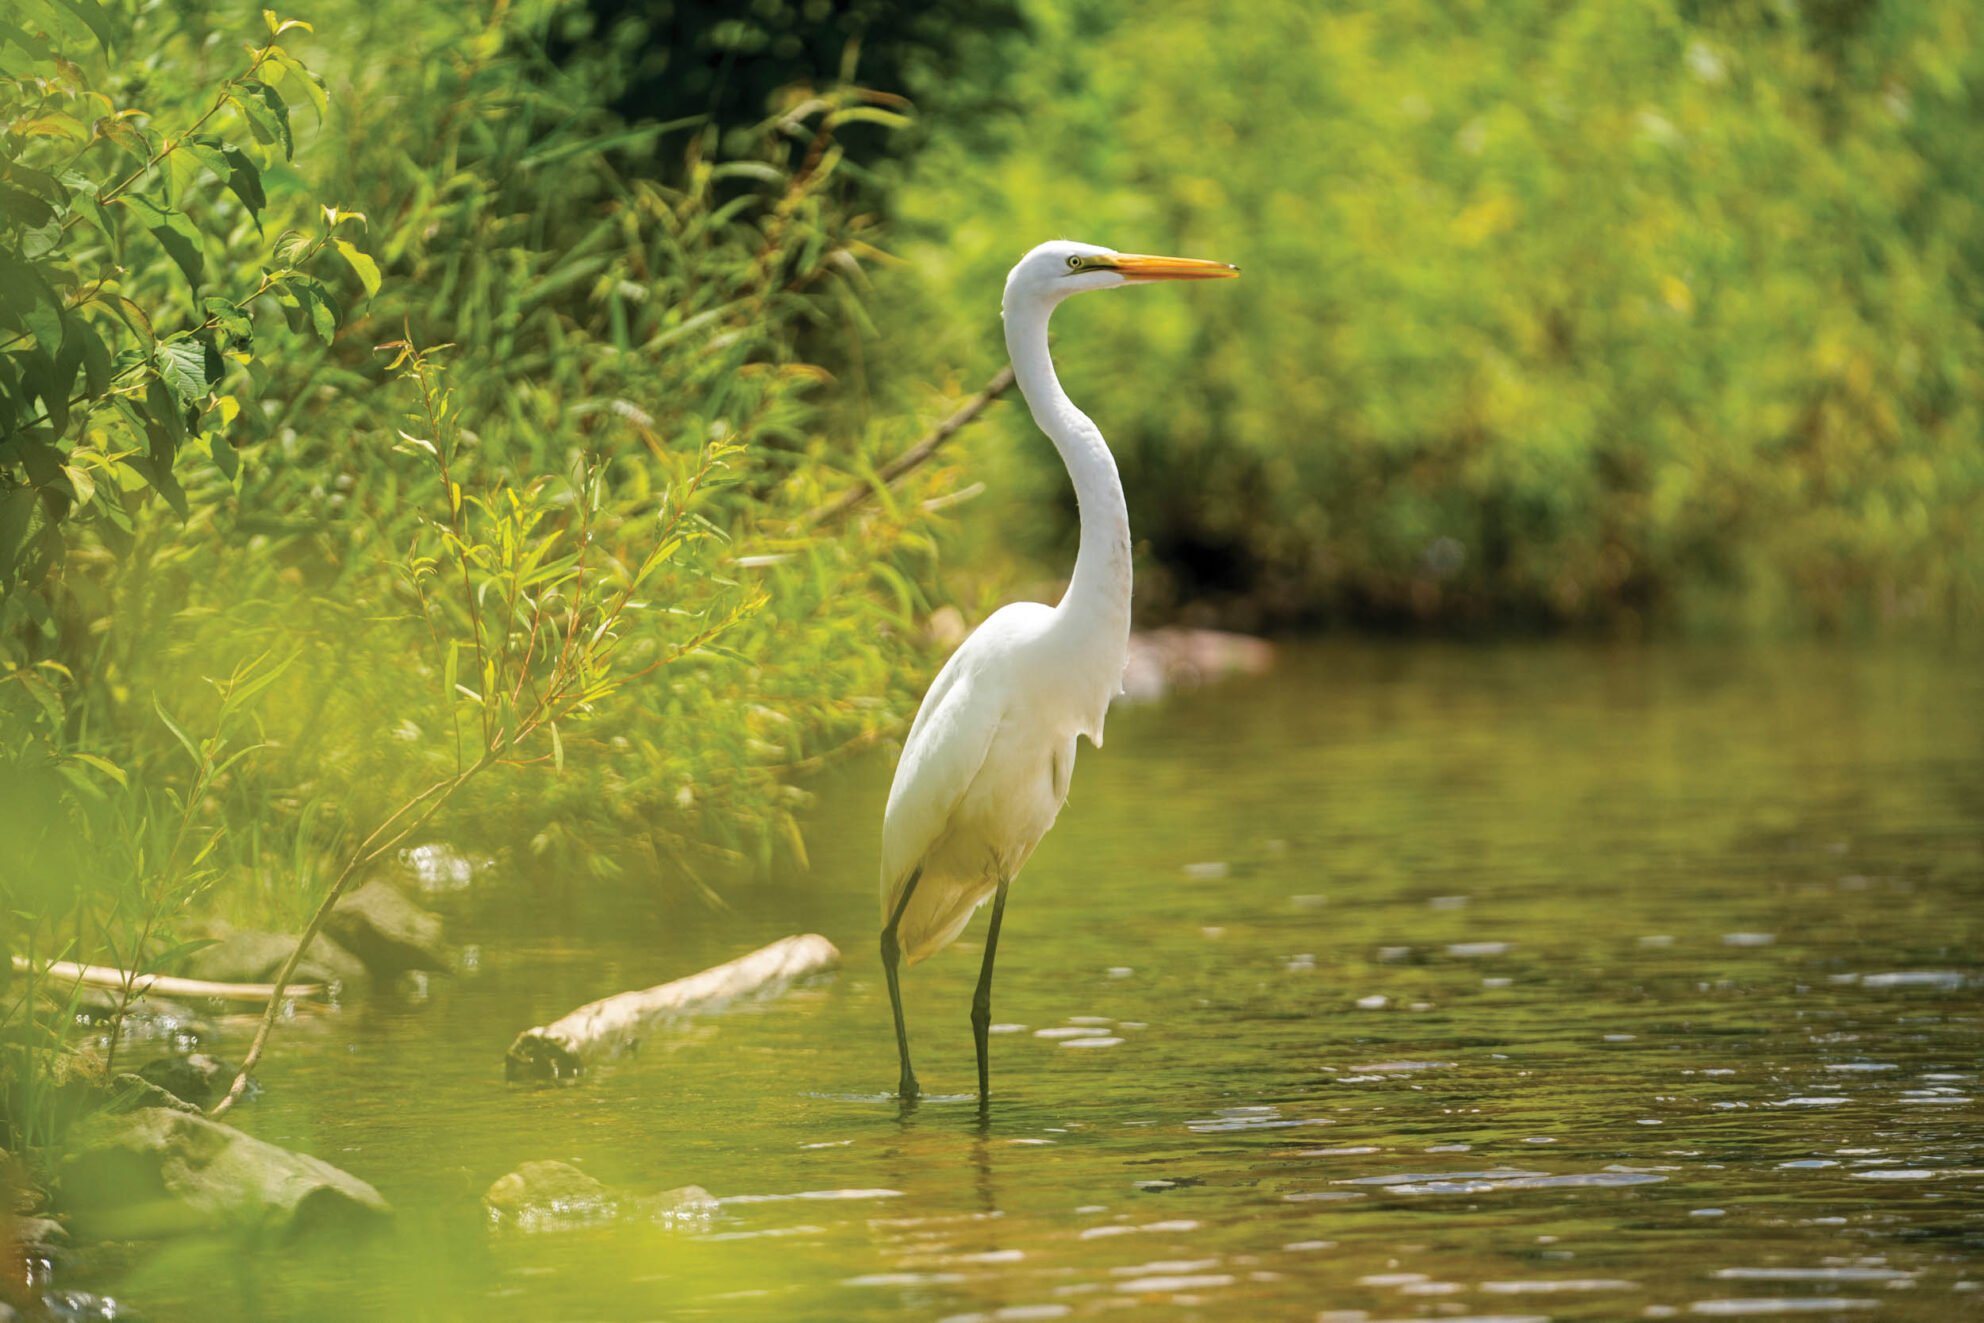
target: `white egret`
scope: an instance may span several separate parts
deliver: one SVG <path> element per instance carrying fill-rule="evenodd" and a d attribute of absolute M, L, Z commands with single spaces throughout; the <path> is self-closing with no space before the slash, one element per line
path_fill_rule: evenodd
<path fill-rule="evenodd" d="M 1098 428 L 1068 399 L 1057 378 L 1048 347 L 1048 322 L 1058 303 L 1074 294 L 1138 283 L 1236 277 L 1237 267 L 1201 260 L 1126 254 L 1088 244 L 1056 240 L 1031 249 L 1009 273 L 1002 303 L 1006 342 L 1017 382 L 1036 423 L 1054 443 L 1072 480 L 1079 506 L 1079 549 L 1071 581 L 1058 606 L 1014 602 L 993 613 L 952 655 L 929 688 L 912 725 L 893 782 L 885 813 L 881 871 L 882 955 L 895 1022 L 904 1101 L 917 1097 L 899 988 L 898 962 L 916 963 L 951 943 L 988 897 L 994 903 L 972 1013 L 981 1107 L 989 1094 L 988 1038 L 992 971 L 1008 887 L 1057 816 L 1068 792 L 1079 735 L 1101 746 L 1105 714 L 1124 673 L 1130 623 L 1132 568 L 1127 508 L 1115 462 Z"/>

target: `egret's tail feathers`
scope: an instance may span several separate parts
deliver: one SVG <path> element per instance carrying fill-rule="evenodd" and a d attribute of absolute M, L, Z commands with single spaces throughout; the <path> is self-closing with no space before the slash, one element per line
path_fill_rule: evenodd
<path fill-rule="evenodd" d="M 997 882 L 968 881 L 926 873 L 919 882 L 902 916 L 898 929 L 899 946 L 907 963 L 912 966 L 954 942 L 967 925 L 976 909 L 994 894 Z"/>

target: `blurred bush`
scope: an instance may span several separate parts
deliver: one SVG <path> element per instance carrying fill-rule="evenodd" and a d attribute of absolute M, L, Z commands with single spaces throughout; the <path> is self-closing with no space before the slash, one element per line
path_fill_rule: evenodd
<path fill-rule="evenodd" d="M 1339 622 L 1529 626 L 1645 622 L 1705 630 L 1976 621 L 1984 604 L 1984 175 L 1984 18 L 1963 0 L 1910 3 L 1331 3 L 1164 0 L 1130 10 L 1092 0 L 1037 0 L 996 154 L 940 130 L 900 187 L 923 314 L 899 351 L 992 365 L 1001 273 L 1027 244 L 1053 235 L 1238 261 L 1247 273 L 1235 286 L 1134 291 L 1071 303 L 1057 321 L 1064 378 L 1117 448 L 1130 496 L 1146 615 L 1199 612 L 1245 625 Z M 1034 519 L 1029 550 L 1070 555 L 1073 506 L 1051 454 L 1013 410 L 1006 435 Z"/>

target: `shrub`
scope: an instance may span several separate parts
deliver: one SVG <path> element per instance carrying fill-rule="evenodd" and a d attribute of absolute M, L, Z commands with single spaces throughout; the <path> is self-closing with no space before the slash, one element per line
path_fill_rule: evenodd
<path fill-rule="evenodd" d="M 975 351 L 1003 270 L 1029 241 L 1059 235 L 1236 260 L 1246 278 L 1205 297 L 1140 293 L 1074 303 L 1061 319 L 1066 378 L 1118 449 L 1144 554 L 1144 605 L 1156 613 L 1205 608 L 1241 623 L 1328 621 L 1558 624 L 1646 619 L 1687 628 L 1975 620 L 1984 601 L 1984 413 L 1978 160 L 1984 157 L 1984 35 L 1966 4 L 1679 7 L 1663 3 L 1251 7 L 1244 22 L 1199 0 L 1124 12 L 1082 0 L 1043 0 L 1000 154 L 936 143 L 915 165 L 900 204 L 924 237 L 903 251 L 932 278 L 929 298 L 971 334 L 935 343 L 942 359 Z M 1012 436 L 1033 500 L 1056 512 L 1031 545 L 1065 547 L 1071 509 L 1051 455 L 1016 416 Z"/>

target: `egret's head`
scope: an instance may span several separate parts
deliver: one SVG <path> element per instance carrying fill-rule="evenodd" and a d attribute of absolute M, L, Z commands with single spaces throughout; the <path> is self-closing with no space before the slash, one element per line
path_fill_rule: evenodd
<path fill-rule="evenodd" d="M 1072 294 L 1130 284 L 1166 280 L 1224 279 L 1239 275 L 1239 268 L 1222 262 L 1122 253 L 1096 245 L 1057 239 L 1034 247 L 1013 267 L 1006 284 L 1003 307 L 1009 310 L 1025 302 L 1052 306 Z"/>

